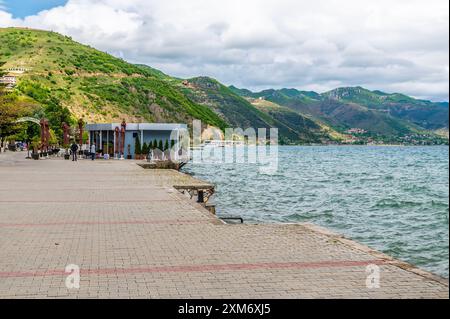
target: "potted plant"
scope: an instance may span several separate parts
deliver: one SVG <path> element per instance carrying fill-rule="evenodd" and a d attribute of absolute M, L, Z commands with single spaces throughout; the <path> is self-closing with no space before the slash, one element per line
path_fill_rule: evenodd
<path fill-rule="evenodd" d="M 40 147 L 40 138 L 38 137 L 36 137 L 32 139 L 31 143 L 32 153 L 31 157 L 35 160 L 39 160 L 40 154 L 39 155 L 38 150 Z"/>
<path fill-rule="evenodd" d="M 128 143 L 127 148 L 128 152 L 127 159 L 132 159 L 131 150 L 130 152 L 131 148 L 131 145 L 129 144 Z"/>
<path fill-rule="evenodd" d="M 63 147 L 65 151 L 64 154 L 64 158 L 65 160 L 69 160 L 70 158 L 69 149 L 69 145 L 65 144 L 64 143 Z"/>
<path fill-rule="evenodd" d="M 146 142 L 144 142 L 142 149 L 142 159 L 144 159 L 145 160 L 149 152 L 149 148 Z"/>

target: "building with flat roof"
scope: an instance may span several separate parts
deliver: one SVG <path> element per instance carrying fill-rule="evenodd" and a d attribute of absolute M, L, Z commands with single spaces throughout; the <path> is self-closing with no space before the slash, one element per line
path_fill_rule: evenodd
<path fill-rule="evenodd" d="M 6 86 L 6 89 L 11 89 L 15 87 L 17 83 L 17 80 L 15 76 L 10 75 L 6 75 L 2 77 L 0 77 L 0 84 L 2 84 Z"/>
<path fill-rule="evenodd" d="M 188 133 L 188 126 L 184 124 L 158 123 L 124 123 L 92 124 L 86 124 L 85 128 L 89 135 L 89 145 L 95 144 L 97 150 L 104 154 L 108 154 L 113 157 L 135 158 L 135 147 L 137 139 L 142 149 L 144 142 L 148 145 L 156 141 L 158 144 L 166 145 L 166 141 L 170 145 L 175 142 L 179 141 L 184 136 Z"/>
<path fill-rule="evenodd" d="M 14 84 L 14 86 L 17 82 L 16 77 L 11 75 L 6 75 L 2 77 L 0 77 L 0 83 L 5 84 Z"/>

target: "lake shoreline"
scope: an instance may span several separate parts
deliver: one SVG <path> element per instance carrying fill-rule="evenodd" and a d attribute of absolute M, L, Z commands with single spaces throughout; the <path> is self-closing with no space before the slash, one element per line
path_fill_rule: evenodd
<path fill-rule="evenodd" d="M 272 177 L 259 174 L 257 167 L 249 164 L 211 164 L 187 165 L 183 171 L 217 185 L 215 201 L 218 215 L 231 215 L 243 217 L 247 223 L 269 223 L 312 222 L 342 234 L 357 241 L 439 275 L 448 279 L 448 146 L 369 146 L 349 145 L 319 146 L 297 146 L 281 146 L 278 172 Z"/>

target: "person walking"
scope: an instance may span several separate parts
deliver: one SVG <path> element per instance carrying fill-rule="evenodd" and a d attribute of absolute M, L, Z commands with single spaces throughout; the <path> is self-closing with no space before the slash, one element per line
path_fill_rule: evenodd
<path fill-rule="evenodd" d="M 91 147 L 91 158 L 93 162 L 95 160 L 96 152 L 96 148 L 95 144 L 92 144 Z"/>
<path fill-rule="evenodd" d="M 77 161 L 77 156 L 78 146 L 74 141 L 73 144 L 72 143 L 70 150 L 71 148 L 72 156 L 72 161 Z"/>

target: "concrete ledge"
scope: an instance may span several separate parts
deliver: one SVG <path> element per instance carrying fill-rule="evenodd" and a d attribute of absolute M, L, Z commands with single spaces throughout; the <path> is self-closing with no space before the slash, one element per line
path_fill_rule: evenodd
<path fill-rule="evenodd" d="M 178 170 L 181 164 L 170 161 L 155 161 L 157 162 L 143 163 L 138 163 L 136 164 L 145 169 L 169 169 Z"/>

